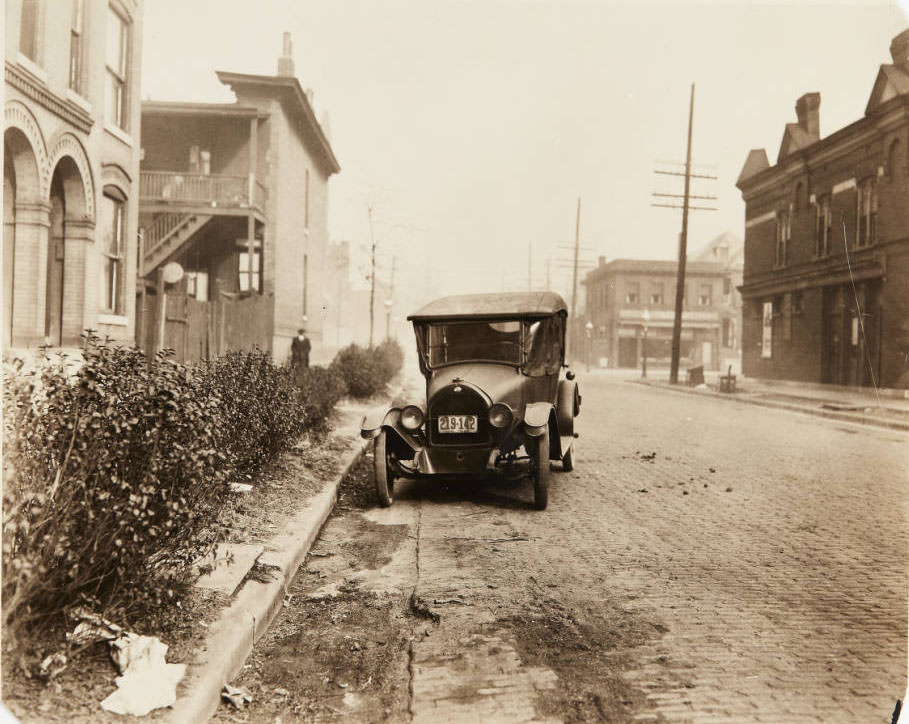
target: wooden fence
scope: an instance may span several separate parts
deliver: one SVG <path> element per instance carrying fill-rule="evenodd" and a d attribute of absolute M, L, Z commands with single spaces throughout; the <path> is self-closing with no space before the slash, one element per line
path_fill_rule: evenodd
<path fill-rule="evenodd" d="M 271 349 L 273 300 L 271 295 L 238 296 L 219 294 L 211 301 L 199 301 L 182 292 L 167 292 L 163 347 L 175 350 L 174 358 L 181 362 L 189 363 L 220 355 L 230 350 Z M 157 304 L 154 294 L 147 294 L 144 303 L 137 304 L 137 315 L 140 319 L 139 345 L 146 351 L 155 349 L 160 330 L 160 321 L 156 319 Z"/>

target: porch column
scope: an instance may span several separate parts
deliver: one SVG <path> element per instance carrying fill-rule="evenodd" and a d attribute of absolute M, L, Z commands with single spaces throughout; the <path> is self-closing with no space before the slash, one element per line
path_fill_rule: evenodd
<path fill-rule="evenodd" d="M 255 209 L 255 193 L 258 152 L 257 148 L 258 126 L 258 117 L 250 118 L 249 156 L 248 160 L 249 168 L 248 183 L 249 205 L 250 209 Z M 253 292 L 253 261 L 255 238 L 255 214 L 251 212 L 247 218 L 248 286 L 249 291 Z M 263 253 L 260 266 L 264 260 L 264 253 Z M 265 290 L 260 288 L 260 292 Z"/>
<path fill-rule="evenodd" d="M 14 231 L 14 263 L 12 342 L 13 346 L 38 346 L 44 343 L 48 244 L 51 206 L 47 201 L 16 203 Z"/>
<path fill-rule="evenodd" d="M 93 300 L 86 292 L 86 261 L 94 240 L 94 221 L 83 219 L 65 219 L 64 224 L 64 254 L 63 303 L 61 339 L 63 344 L 67 346 L 80 344 L 82 332 L 87 328 L 85 321 L 89 305 Z"/>

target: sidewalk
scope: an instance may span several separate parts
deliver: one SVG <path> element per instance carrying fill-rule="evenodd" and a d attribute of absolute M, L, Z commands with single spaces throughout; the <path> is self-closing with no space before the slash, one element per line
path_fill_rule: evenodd
<path fill-rule="evenodd" d="M 200 724 L 213 715 L 220 703 L 222 690 L 239 672 L 260 636 L 265 633 L 284 603 L 286 591 L 334 507 L 340 483 L 369 444 L 359 436 L 361 418 L 370 407 L 389 403 L 404 388 L 406 376 L 395 381 L 392 388 L 394 394 L 362 404 L 347 399 L 338 407 L 332 437 L 341 440 L 346 439 L 350 442 L 338 456 L 337 472 L 324 481 L 321 491 L 312 497 L 265 546 L 256 563 L 269 571 L 267 581 L 248 577 L 233 595 L 231 603 L 211 626 L 202 649 L 197 651 L 178 692 L 178 698 L 171 710 L 161 718 L 169 724 Z"/>
<path fill-rule="evenodd" d="M 680 384 L 670 386 L 668 369 L 648 370 L 648 378 L 642 378 L 639 370 L 592 370 L 590 374 L 603 374 L 621 377 L 629 381 L 681 393 L 706 395 L 729 400 L 793 411 L 837 420 L 889 429 L 909 431 L 909 390 L 846 387 L 816 383 L 755 379 L 737 375 L 735 392 L 720 392 L 719 377 L 725 373 L 711 371 L 705 372 L 705 384 L 693 388 L 684 383 L 685 372 L 680 370 Z"/>

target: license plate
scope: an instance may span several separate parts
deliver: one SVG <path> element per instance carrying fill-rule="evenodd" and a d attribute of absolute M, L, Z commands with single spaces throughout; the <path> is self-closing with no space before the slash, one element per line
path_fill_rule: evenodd
<path fill-rule="evenodd" d="M 438 419 L 438 431 L 441 433 L 473 433 L 477 431 L 477 416 L 473 415 L 441 415 Z"/>

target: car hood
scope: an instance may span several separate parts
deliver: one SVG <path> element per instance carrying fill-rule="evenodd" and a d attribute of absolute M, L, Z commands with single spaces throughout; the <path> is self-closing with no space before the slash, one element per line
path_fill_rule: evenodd
<path fill-rule="evenodd" d="M 478 363 L 464 363 L 446 366 L 433 371 L 427 390 L 429 400 L 440 390 L 457 380 L 476 387 L 490 397 L 493 403 L 505 402 L 514 408 L 520 407 L 521 393 L 525 377 L 517 368 L 502 364 Z"/>

